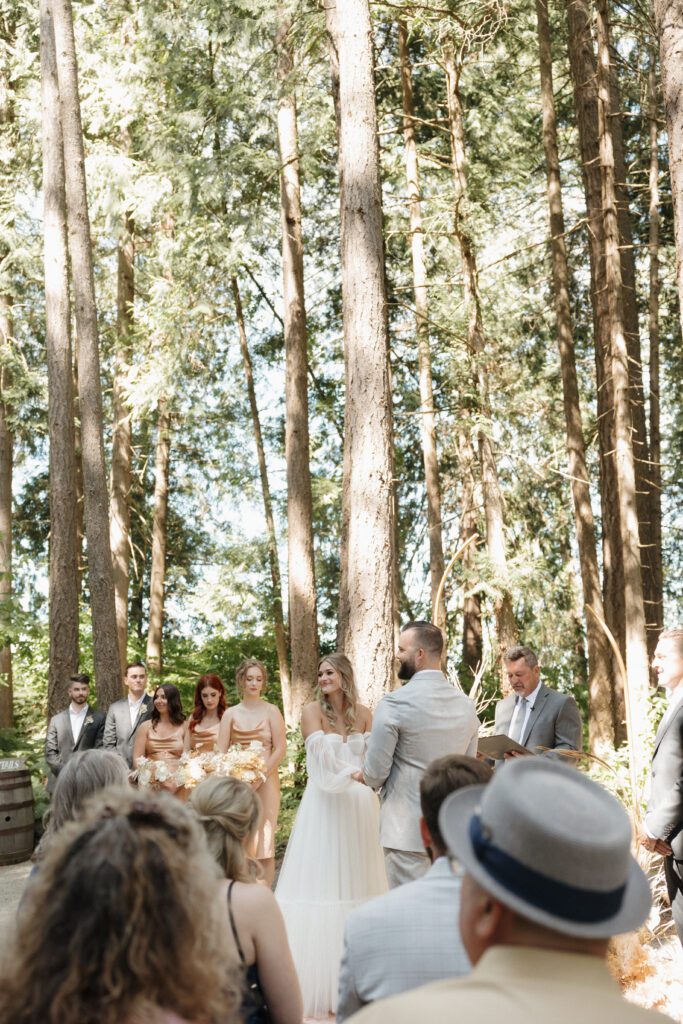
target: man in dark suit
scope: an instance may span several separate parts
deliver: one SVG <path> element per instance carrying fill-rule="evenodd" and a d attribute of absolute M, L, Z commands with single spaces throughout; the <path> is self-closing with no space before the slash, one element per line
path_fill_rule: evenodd
<path fill-rule="evenodd" d="M 124 758 L 132 768 L 132 754 L 136 730 L 141 723 L 149 718 L 152 708 L 152 697 L 144 692 L 147 682 L 146 669 L 143 663 L 139 661 L 127 665 L 124 682 L 128 692 L 127 697 L 112 703 L 107 713 L 104 729 L 103 744 L 104 748 L 114 750 Z"/>
<path fill-rule="evenodd" d="M 666 689 L 668 705 L 657 730 L 650 776 L 650 795 L 640 841 L 647 849 L 664 857 L 665 877 L 675 925 L 680 940 L 683 945 L 683 625 L 661 633 L 653 658 L 653 665 L 660 685 Z"/>
<path fill-rule="evenodd" d="M 90 680 L 88 675 L 82 674 L 71 675 L 68 691 L 70 703 L 67 709 L 54 715 L 49 722 L 45 747 L 45 755 L 51 774 L 48 780 L 48 789 L 52 791 L 57 776 L 62 768 L 76 751 L 89 749 L 102 746 L 105 716 L 88 704 Z"/>
<path fill-rule="evenodd" d="M 495 733 L 509 736 L 533 752 L 542 747 L 554 749 L 582 750 L 582 726 L 580 714 L 574 698 L 570 695 L 553 690 L 540 681 L 540 669 L 537 656 L 531 648 L 524 646 L 517 646 L 508 649 L 505 654 L 505 666 L 512 692 L 495 706 Z M 505 755 L 507 759 L 525 755 L 514 753 Z"/>

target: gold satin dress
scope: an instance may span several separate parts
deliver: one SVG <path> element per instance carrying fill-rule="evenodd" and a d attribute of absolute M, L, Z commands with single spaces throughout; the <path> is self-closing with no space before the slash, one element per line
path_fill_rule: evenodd
<path fill-rule="evenodd" d="M 144 756 L 154 761 L 166 761 L 173 771 L 176 767 L 184 749 L 184 726 L 176 726 L 174 731 L 170 736 L 162 737 L 157 735 L 151 726 L 147 733 Z M 176 792 L 178 787 L 172 782 L 159 784 L 159 789 Z"/>
<path fill-rule="evenodd" d="M 201 721 L 194 730 L 189 731 L 189 738 L 190 750 L 195 751 L 201 751 L 205 753 L 212 753 L 218 740 L 219 722 L 214 725 L 203 729 Z"/>
<path fill-rule="evenodd" d="M 267 859 L 275 857 L 275 835 L 281 800 L 279 773 L 276 768 L 256 792 L 262 804 L 264 813 L 262 825 L 259 831 L 257 849 L 255 855 L 256 859 Z M 269 721 L 265 719 L 254 728 L 244 729 L 239 728 L 237 712 L 233 711 L 231 726 L 231 745 L 248 746 L 253 740 L 262 743 L 266 761 L 271 756 L 273 748 L 272 732 Z"/>

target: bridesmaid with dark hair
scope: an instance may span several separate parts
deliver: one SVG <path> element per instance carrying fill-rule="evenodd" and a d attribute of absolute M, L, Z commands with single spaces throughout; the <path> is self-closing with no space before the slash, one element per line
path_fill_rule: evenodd
<path fill-rule="evenodd" d="M 164 683 L 157 686 L 153 695 L 153 707 L 150 719 L 140 725 L 137 731 L 133 753 L 133 767 L 137 769 L 141 756 L 154 761 L 164 761 L 172 771 L 176 768 L 184 750 L 185 720 L 179 690 L 172 684 Z M 175 793 L 179 790 L 174 782 L 168 781 L 157 785 L 162 789 Z"/>
<path fill-rule="evenodd" d="M 219 726 L 227 707 L 224 684 L 217 675 L 208 673 L 200 677 L 196 685 L 194 696 L 194 707 L 189 719 L 184 741 L 185 751 L 213 752 L 218 740 Z"/>

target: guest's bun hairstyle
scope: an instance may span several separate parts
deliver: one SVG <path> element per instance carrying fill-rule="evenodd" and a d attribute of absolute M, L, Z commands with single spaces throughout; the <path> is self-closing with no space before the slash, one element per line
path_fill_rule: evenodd
<path fill-rule="evenodd" d="M 528 757 L 507 763 L 487 786 L 470 786 L 448 797 L 440 810 L 439 825 L 449 851 L 483 889 L 524 918 L 566 935 L 600 939 L 636 929 L 646 920 L 652 904 L 648 880 L 630 852 L 632 832 L 628 815 L 616 799 L 578 770 L 541 757 Z"/>
<path fill-rule="evenodd" d="M 219 694 L 219 699 L 217 709 L 217 718 L 222 719 L 227 707 L 225 696 L 225 689 L 222 680 L 215 674 L 208 673 L 201 676 L 197 682 L 194 693 L 194 704 L 189 723 L 189 729 L 192 733 L 198 724 L 200 724 L 206 713 L 206 709 L 203 702 L 202 695 L 203 690 L 209 688 L 216 690 Z"/>
<path fill-rule="evenodd" d="M 240 663 L 236 671 L 236 686 L 240 697 L 244 696 L 245 689 L 244 687 L 246 675 L 250 668 L 257 668 L 261 672 L 263 683 L 263 689 L 266 685 L 268 676 L 266 665 L 258 659 L 254 658 L 247 658 Z"/>
<path fill-rule="evenodd" d="M 185 716 L 183 711 L 180 693 L 178 689 L 175 685 L 167 683 L 163 683 L 156 686 L 153 693 L 151 717 L 152 727 L 153 729 L 160 720 L 160 714 L 156 707 L 155 702 L 157 695 L 160 690 L 164 692 L 168 703 L 167 707 L 169 718 L 172 724 L 177 725 L 181 725 L 185 720 Z"/>
<path fill-rule="evenodd" d="M 226 878 L 238 881 L 254 881 L 261 873 L 260 865 L 248 856 L 247 849 L 256 835 L 262 819 L 262 806 L 253 789 L 246 783 L 235 778 L 210 776 L 201 782 L 191 793 L 190 804 L 197 815 L 205 831 L 209 850 Z"/>
<path fill-rule="evenodd" d="M 0 971 L 0 1024 L 115 1024 L 136 1019 L 155 1022 L 157 1010 L 171 1011 L 184 1019 L 210 1024 L 236 1020 L 240 998 L 240 976 L 237 964 L 231 963 L 228 921 L 224 903 L 216 899 L 218 875 L 193 812 L 179 801 L 163 793 L 148 794 L 127 788 L 112 788 L 92 798 L 79 821 L 67 824 L 57 835 L 29 888 L 25 910 L 19 917 L 16 940 Z"/>

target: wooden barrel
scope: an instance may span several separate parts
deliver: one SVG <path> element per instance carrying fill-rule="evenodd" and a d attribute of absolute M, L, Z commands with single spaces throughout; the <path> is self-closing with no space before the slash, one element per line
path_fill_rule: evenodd
<path fill-rule="evenodd" d="M 0 760 L 0 865 L 9 865 L 27 860 L 32 854 L 34 842 L 34 801 L 29 770 L 22 760 L 14 759 Z"/>

